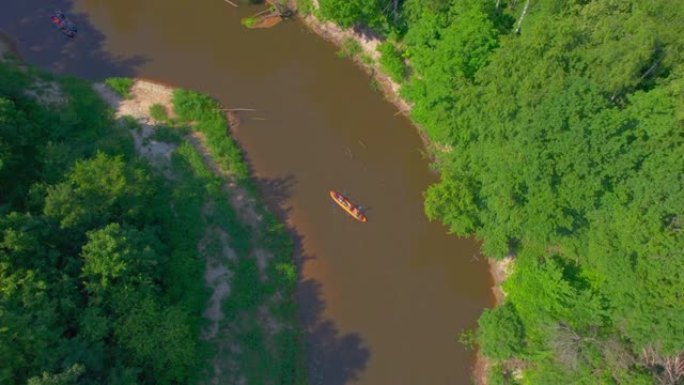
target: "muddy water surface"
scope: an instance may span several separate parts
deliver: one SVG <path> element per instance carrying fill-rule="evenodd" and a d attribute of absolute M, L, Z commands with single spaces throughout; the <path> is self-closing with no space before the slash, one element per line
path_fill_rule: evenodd
<path fill-rule="evenodd" d="M 422 209 L 422 192 L 436 180 L 421 153 L 421 143 L 414 127 L 369 86 L 369 78 L 349 61 L 335 57 L 335 47 L 309 32 L 298 22 L 286 22 L 271 30 L 247 30 L 240 26 L 240 18 L 262 9 L 244 6 L 237 9 L 220 0 L 91 0 L 65 1 L 12 0 L 0 16 L 0 31 L 13 36 L 23 58 L 59 73 L 69 73 L 96 80 L 113 75 L 138 76 L 209 93 L 228 108 L 252 108 L 256 112 L 241 112 L 242 125 L 235 132 L 271 202 L 279 206 L 296 233 L 302 276 L 299 293 L 303 322 L 308 332 L 309 364 L 311 384 L 419 385 L 468 384 L 472 356 L 457 343 L 458 330 L 473 326 L 480 311 L 492 302 L 485 262 L 477 259 L 477 244 L 446 235 L 445 227 L 427 221 Z M 369 222 L 361 225 L 332 204 L 327 193 L 331 188 L 345 193 L 366 207 Z M 53 29 L 47 17 L 56 6 L 67 11 L 80 27 L 78 38 L 70 41 Z"/>

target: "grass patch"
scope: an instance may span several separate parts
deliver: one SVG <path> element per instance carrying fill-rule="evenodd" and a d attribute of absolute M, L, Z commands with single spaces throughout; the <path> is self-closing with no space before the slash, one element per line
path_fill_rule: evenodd
<path fill-rule="evenodd" d="M 169 121 L 169 117 L 168 112 L 165 106 L 162 105 L 157 103 L 150 106 L 149 111 L 150 116 L 155 120 L 158 121 L 163 122 L 167 122 Z"/>
<path fill-rule="evenodd" d="M 131 95 L 129 94 L 133 84 L 133 79 L 129 78 L 121 77 L 112 77 L 105 80 L 105 84 L 111 89 L 125 99 L 130 99 Z"/>
<path fill-rule="evenodd" d="M 218 103 L 208 96 L 192 91 L 177 88 L 173 93 L 173 99 L 174 110 L 181 121 L 194 123 L 193 128 L 204 134 L 206 138 L 205 143 L 210 155 L 219 166 L 230 173 L 251 192 L 256 191 L 249 179 L 249 170 L 243 159 L 242 153 L 237 144 L 228 133 L 228 123 Z"/>
<path fill-rule="evenodd" d="M 402 56 L 402 52 L 393 44 L 391 42 L 385 41 L 378 46 L 378 50 L 381 54 L 379 62 L 384 72 L 394 81 L 398 83 L 403 82 L 406 76 L 406 67 Z"/>
<path fill-rule="evenodd" d="M 297 10 L 300 15 L 305 16 L 311 14 L 314 10 L 314 8 L 312 0 L 298 0 L 297 3 Z"/>
<path fill-rule="evenodd" d="M 365 54 L 365 53 L 361 55 L 360 56 L 359 58 L 361 62 L 366 65 L 371 66 L 373 65 L 375 61 L 374 61 L 373 57 L 368 54 Z"/>
<path fill-rule="evenodd" d="M 341 47 L 336 53 L 338 57 L 343 58 L 352 58 L 358 55 L 362 52 L 362 48 L 359 42 L 352 38 L 346 38 L 343 42 Z"/>

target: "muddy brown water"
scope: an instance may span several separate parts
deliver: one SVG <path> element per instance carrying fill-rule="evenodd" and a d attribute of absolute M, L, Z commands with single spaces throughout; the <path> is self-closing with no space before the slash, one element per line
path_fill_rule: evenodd
<path fill-rule="evenodd" d="M 428 222 L 422 210 L 422 192 L 436 180 L 421 152 L 422 146 L 415 128 L 371 87 L 369 77 L 348 60 L 335 57 L 336 48 L 307 30 L 300 22 L 285 22 L 270 30 L 247 30 L 240 25 L 240 18 L 257 12 L 260 7 L 242 6 L 237 10 L 221 0 L 186 1 L 178 0 L 60 0 L 52 1 L 25 0 L 6 2 L 0 19 L 0 31 L 13 36 L 22 58 L 54 71 L 99 80 L 112 75 L 139 76 L 208 93 L 229 108 L 253 108 L 256 112 L 241 112 L 242 125 L 235 132 L 270 202 L 277 205 L 295 231 L 302 276 L 298 294 L 307 336 L 310 384 L 425 385 L 468 384 L 473 358 L 457 341 L 458 330 L 474 326 L 480 311 L 492 303 L 491 281 L 476 242 L 449 236 L 441 224 Z M 366 207 L 369 223 L 359 224 L 330 201 L 328 190 L 339 190 Z M 79 26 L 78 36 L 70 41 L 53 28 L 47 16 L 57 7 L 64 9 Z"/>

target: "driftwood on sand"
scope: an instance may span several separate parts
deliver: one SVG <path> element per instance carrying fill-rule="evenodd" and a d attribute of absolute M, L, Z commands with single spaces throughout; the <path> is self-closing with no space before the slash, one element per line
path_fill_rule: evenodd
<path fill-rule="evenodd" d="M 221 109 L 221 111 L 250 111 L 254 112 L 258 110 L 255 109 L 247 108 L 230 108 L 226 109 Z"/>

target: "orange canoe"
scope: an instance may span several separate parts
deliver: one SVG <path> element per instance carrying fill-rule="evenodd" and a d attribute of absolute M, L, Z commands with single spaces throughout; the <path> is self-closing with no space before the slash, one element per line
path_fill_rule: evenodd
<path fill-rule="evenodd" d="M 357 205 L 356 205 L 343 195 L 335 191 L 330 191 L 330 196 L 335 203 L 336 203 L 350 215 L 356 219 L 361 222 L 367 222 L 367 218 L 361 211 Z"/>

